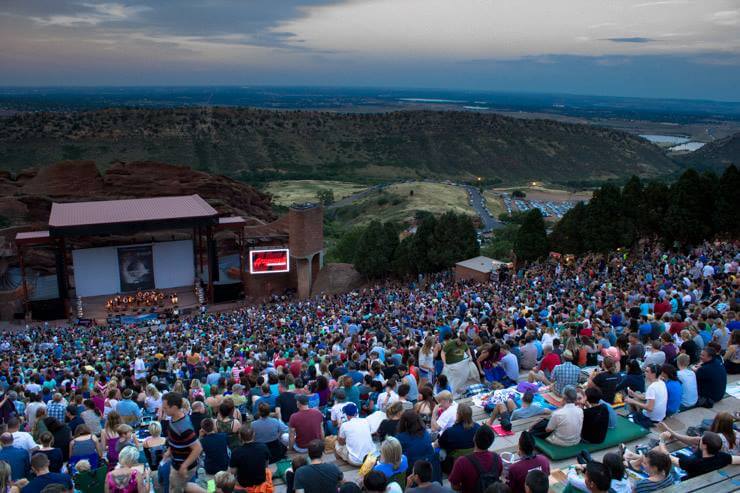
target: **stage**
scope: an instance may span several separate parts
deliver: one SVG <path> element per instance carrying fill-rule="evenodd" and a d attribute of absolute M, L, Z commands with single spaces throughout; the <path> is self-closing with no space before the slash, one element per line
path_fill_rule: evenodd
<path fill-rule="evenodd" d="M 156 292 L 164 294 L 164 299 L 160 306 L 131 306 L 108 310 L 106 306 L 109 300 L 118 295 L 105 295 L 84 297 L 80 298 L 82 306 L 82 319 L 92 319 L 98 324 L 107 324 L 108 317 L 137 318 L 145 319 L 147 315 L 156 315 L 169 313 L 176 308 L 180 314 L 191 313 L 199 308 L 200 304 L 192 285 L 175 288 L 156 290 Z M 177 305 L 173 305 L 170 298 L 171 294 L 176 294 L 178 299 Z M 135 293 L 129 293 L 126 295 L 135 295 Z M 73 310 L 77 311 L 76 305 Z"/>

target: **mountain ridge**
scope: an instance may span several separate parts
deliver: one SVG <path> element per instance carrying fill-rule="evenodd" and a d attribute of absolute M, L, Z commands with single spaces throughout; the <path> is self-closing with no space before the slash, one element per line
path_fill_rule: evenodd
<path fill-rule="evenodd" d="M 656 146 L 634 135 L 601 127 L 539 119 L 521 119 L 492 114 L 446 111 L 406 111 L 366 114 L 307 111 L 280 111 L 240 108 L 169 108 L 165 109 L 119 109 L 66 113 L 24 113 L 0 120 L 0 167 L 13 171 L 49 164 L 64 159 L 92 159 L 104 168 L 118 162 L 149 160 L 181 164 L 195 169 L 247 180 L 254 177 L 297 178 L 395 179 L 427 177 L 469 179 L 480 177 L 510 181 L 552 181 L 620 179 L 634 174 L 644 177 L 658 177 L 674 173 L 681 168 Z"/>

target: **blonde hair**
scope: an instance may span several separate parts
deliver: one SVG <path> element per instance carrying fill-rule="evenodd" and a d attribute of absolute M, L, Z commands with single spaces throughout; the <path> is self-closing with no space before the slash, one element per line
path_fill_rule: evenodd
<path fill-rule="evenodd" d="M 82 459 L 75 463 L 74 469 L 78 472 L 83 472 L 90 471 L 92 468 L 90 462 L 86 459 Z"/>
<path fill-rule="evenodd" d="M 146 394 L 154 398 L 155 399 L 159 399 L 161 394 L 160 393 L 158 389 L 153 384 L 149 384 L 146 388 Z"/>
<path fill-rule="evenodd" d="M 129 433 L 133 433 L 133 428 L 127 424 L 121 424 L 116 427 L 116 431 L 120 436 L 120 434 Z"/>
<path fill-rule="evenodd" d="M 380 447 L 381 459 L 382 457 L 384 463 L 387 463 L 392 465 L 394 469 L 399 468 L 402 462 L 402 447 L 399 441 L 394 437 L 387 437 L 382 443 Z"/>
<path fill-rule="evenodd" d="M 152 437 L 157 438 L 161 436 L 162 430 L 161 424 L 157 421 L 152 421 L 147 429 Z"/>
<path fill-rule="evenodd" d="M 12 482 L 11 479 L 11 468 L 9 464 L 4 461 L 0 461 L 0 490 L 3 492 L 8 491 Z"/>
<path fill-rule="evenodd" d="M 236 478 L 231 472 L 227 471 L 220 471 L 215 474 L 214 478 L 217 489 L 224 491 L 233 491 L 236 485 Z"/>
<path fill-rule="evenodd" d="M 138 464 L 139 452 L 137 448 L 133 446 L 126 446 L 120 451 L 118 461 L 120 464 L 126 467 L 133 467 Z"/>

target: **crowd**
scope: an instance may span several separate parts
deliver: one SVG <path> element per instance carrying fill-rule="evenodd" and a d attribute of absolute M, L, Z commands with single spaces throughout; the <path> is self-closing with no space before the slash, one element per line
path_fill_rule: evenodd
<path fill-rule="evenodd" d="M 495 283 L 454 282 L 448 273 L 403 284 L 389 283 L 360 291 L 302 301 L 281 299 L 224 313 L 204 313 L 166 323 L 136 326 L 35 326 L 3 332 L 0 342 L 0 424 L 0 493 L 83 491 L 130 492 L 163 491 L 272 493 L 279 475 L 289 492 L 367 491 L 372 492 L 547 492 L 550 461 L 535 450 L 536 436 L 559 446 L 600 442 L 616 419 L 614 404 L 628 405 L 634 422 L 644 427 L 658 426 L 663 438 L 682 440 L 695 451 L 680 461 L 668 454 L 663 442 L 641 453 L 621 449 L 598 462 L 584 454 L 570 484 L 583 491 L 655 491 L 675 481 L 670 469 L 676 464 L 692 477 L 740 461 L 740 433 L 734 432 L 734 414 L 721 413 L 703 429 L 684 435 L 665 426 L 664 417 L 696 406 L 711 407 L 724 398 L 728 374 L 738 374 L 740 362 L 740 322 L 738 318 L 738 250 L 733 243 L 708 243 L 687 252 L 666 251 L 648 244 L 635 251 L 584 257 L 569 265 L 551 261 L 497 274 Z M 495 439 L 494 426 L 542 415 L 518 440 L 518 460 L 510 463 L 489 450 Z M 468 395 L 493 391 L 488 423 L 476 423 Z M 346 481 L 335 462 L 323 460 L 329 451 L 339 460 L 360 468 L 360 481 Z M 539 399 L 544 391 L 563 401 L 554 411 Z M 644 473 L 647 478 L 631 482 L 625 475 L 626 466 Z"/>

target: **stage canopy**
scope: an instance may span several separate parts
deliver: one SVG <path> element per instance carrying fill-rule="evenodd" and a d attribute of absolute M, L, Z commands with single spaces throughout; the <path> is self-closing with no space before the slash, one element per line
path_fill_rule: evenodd
<path fill-rule="evenodd" d="M 67 203 L 53 203 L 49 220 L 49 232 L 51 237 L 64 237 L 88 235 L 117 234 L 124 234 L 132 232 L 147 231 L 214 225 L 218 225 L 218 212 L 198 195 L 182 196 Z"/>

